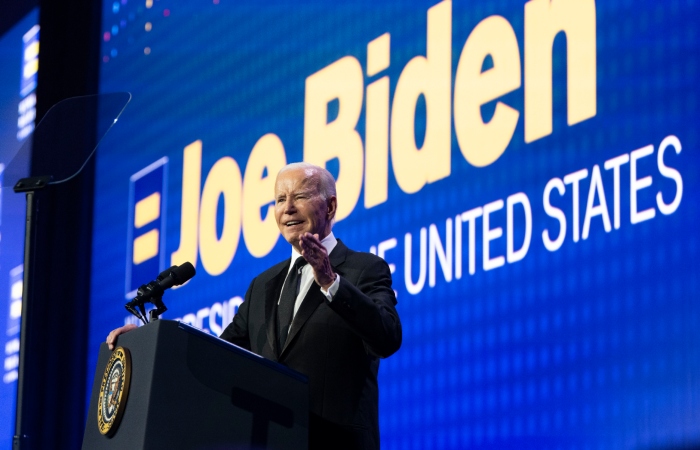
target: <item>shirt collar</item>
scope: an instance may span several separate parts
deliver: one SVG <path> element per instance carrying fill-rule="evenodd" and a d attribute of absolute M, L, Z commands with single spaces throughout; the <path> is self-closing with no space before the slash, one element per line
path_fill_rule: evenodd
<path fill-rule="evenodd" d="M 334 235 L 332 231 L 325 237 L 321 240 L 321 244 L 324 246 L 329 256 L 337 244 L 337 240 Z M 290 268 L 293 266 L 297 258 L 302 255 L 292 247 L 292 252 L 290 264 Z"/>

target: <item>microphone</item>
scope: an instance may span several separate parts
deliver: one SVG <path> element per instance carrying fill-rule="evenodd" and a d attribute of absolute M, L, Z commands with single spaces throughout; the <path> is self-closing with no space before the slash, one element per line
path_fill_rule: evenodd
<path fill-rule="evenodd" d="M 162 302 L 162 296 L 166 290 L 172 287 L 181 285 L 191 279 L 197 273 L 194 267 L 190 262 L 186 262 L 179 266 L 174 265 L 159 274 L 155 280 L 138 288 L 136 297 L 125 305 L 127 310 L 144 321 L 145 311 L 143 307 L 144 303 L 149 302 L 153 303 L 157 308 L 155 313 L 160 314 L 167 309 Z M 141 315 L 136 312 L 135 307 L 139 307 L 143 311 Z"/>

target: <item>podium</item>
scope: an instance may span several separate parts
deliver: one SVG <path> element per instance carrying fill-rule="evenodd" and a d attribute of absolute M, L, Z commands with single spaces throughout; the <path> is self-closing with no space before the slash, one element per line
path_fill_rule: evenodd
<path fill-rule="evenodd" d="M 107 435 L 101 433 L 98 423 L 98 411 L 103 375 L 113 353 L 104 342 L 100 348 L 83 443 L 82 450 L 123 449 L 217 449 L 308 449 L 309 391 L 306 377 L 294 371 L 185 324 L 167 320 L 158 320 L 118 337 L 117 345 L 130 353 L 130 380 L 120 403 L 125 401 L 120 417 Z"/>

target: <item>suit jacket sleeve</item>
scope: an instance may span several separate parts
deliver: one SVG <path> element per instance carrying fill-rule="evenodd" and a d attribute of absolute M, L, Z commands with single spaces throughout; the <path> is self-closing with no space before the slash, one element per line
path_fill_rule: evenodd
<path fill-rule="evenodd" d="M 240 306 L 232 321 L 225 329 L 220 336 L 220 338 L 251 351 L 248 322 L 249 313 L 250 299 L 254 284 L 256 280 L 254 279 L 251 283 L 246 293 L 244 301 Z"/>
<path fill-rule="evenodd" d="M 399 349 L 402 339 L 402 330 L 399 317 L 395 308 L 396 300 L 395 294 L 392 288 L 392 279 L 388 264 L 382 259 L 370 254 L 352 252 L 357 260 L 354 264 L 343 264 L 336 269 L 340 276 L 340 286 L 329 305 L 362 340 L 368 353 L 383 358 L 388 357 Z"/>

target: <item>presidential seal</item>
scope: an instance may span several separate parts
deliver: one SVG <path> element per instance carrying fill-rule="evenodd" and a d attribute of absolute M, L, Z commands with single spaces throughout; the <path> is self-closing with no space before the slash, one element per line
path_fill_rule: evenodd
<path fill-rule="evenodd" d="M 100 433 L 111 437 L 115 433 L 123 414 L 127 400 L 130 381 L 131 369 L 131 359 L 128 349 L 121 347 L 116 347 L 106 366 L 100 387 L 97 414 L 97 421 Z"/>

